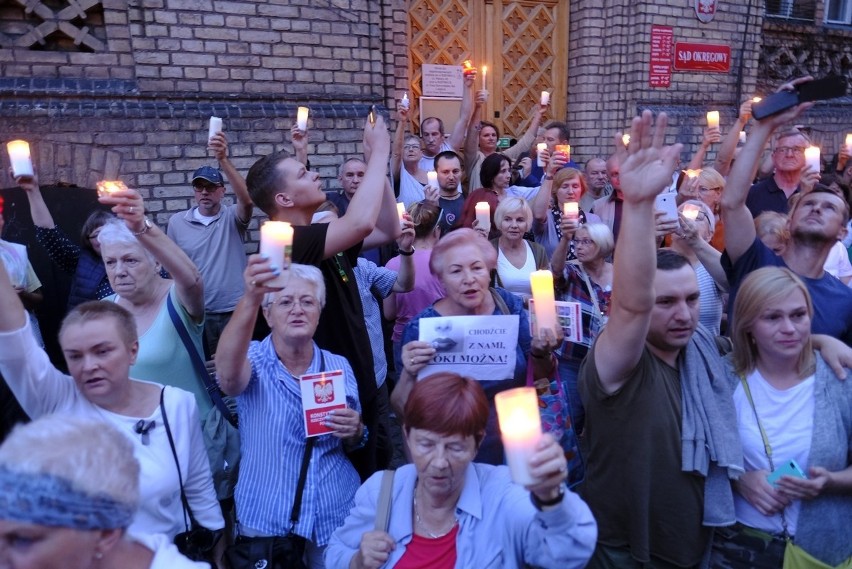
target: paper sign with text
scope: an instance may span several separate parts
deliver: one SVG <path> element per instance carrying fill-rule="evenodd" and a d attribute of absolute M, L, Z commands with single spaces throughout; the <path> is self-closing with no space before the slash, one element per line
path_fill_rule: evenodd
<path fill-rule="evenodd" d="M 464 316 L 421 318 L 419 322 L 419 340 L 431 343 L 437 353 L 429 363 L 418 372 L 418 380 L 440 372 L 452 372 L 478 380 L 500 380 L 513 378 L 515 369 L 519 322 L 519 315 L 502 315 L 498 316 Z"/>
<path fill-rule="evenodd" d="M 555 304 L 557 315 L 557 322 L 561 325 L 565 337 L 564 341 L 575 343 L 582 342 L 583 336 L 581 322 L 581 309 L 580 304 L 576 302 L 556 301 Z M 534 310 L 534 301 L 531 297 L 529 301 L 530 323 L 530 332 L 534 337 L 537 333 L 537 328 Z"/>
<path fill-rule="evenodd" d="M 346 397 L 345 378 L 343 370 L 333 370 L 320 373 L 300 376 L 300 382 L 306 437 L 312 437 L 332 433 L 333 429 L 325 426 L 324 422 L 328 413 L 332 410 L 346 408 Z"/>

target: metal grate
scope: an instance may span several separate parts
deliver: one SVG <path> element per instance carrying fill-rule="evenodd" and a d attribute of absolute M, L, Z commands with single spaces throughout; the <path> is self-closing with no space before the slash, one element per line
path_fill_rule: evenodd
<path fill-rule="evenodd" d="M 766 0 L 766 14 L 768 17 L 792 20 L 800 20 L 813 22 L 815 18 L 816 6 L 816 0 Z"/>

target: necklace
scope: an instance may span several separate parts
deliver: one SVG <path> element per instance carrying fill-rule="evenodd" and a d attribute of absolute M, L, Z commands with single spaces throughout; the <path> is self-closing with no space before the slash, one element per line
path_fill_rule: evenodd
<path fill-rule="evenodd" d="M 424 524 L 419 514 L 416 497 L 416 486 L 413 500 L 415 519 L 417 524 L 425 531 L 430 538 L 437 539 L 445 536 L 451 532 L 458 522 L 457 518 L 454 516 L 452 525 L 444 532 L 435 533 Z"/>

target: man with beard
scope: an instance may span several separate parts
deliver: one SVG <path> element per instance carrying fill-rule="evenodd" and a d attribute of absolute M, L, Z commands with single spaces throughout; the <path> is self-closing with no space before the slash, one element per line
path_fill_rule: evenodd
<path fill-rule="evenodd" d="M 852 340 L 852 291 L 840 281 L 823 270 L 825 260 L 849 220 L 849 206 L 843 198 L 825 186 L 818 185 L 811 191 L 802 195 L 792 206 L 788 221 L 790 240 L 782 254 L 777 256 L 757 238 L 752 216 L 746 204 L 748 183 L 753 175 L 765 144 L 777 127 L 792 120 L 812 104 L 801 104 L 787 111 L 756 122 L 747 142 L 733 166 L 721 200 L 721 213 L 725 228 L 725 250 L 722 259 L 730 283 L 729 322 L 738 287 L 748 273 L 763 266 L 785 266 L 801 277 L 811 294 L 814 310 L 812 321 L 812 332 L 834 336 L 849 344 Z M 797 80 L 783 88 L 789 88 L 804 81 Z"/>

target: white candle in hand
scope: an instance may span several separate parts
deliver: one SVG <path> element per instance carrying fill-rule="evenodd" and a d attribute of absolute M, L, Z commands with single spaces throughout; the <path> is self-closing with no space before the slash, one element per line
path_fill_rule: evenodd
<path fill-rule="evenodd" d="M 543 158 L 543 153 L 547 148 L 547 144 L 543 142 L 537 144 L 537 165 L 543 168 L 546 164 Z"/>
<path fill-rule="evenodd" d="M 630 134 L 622 134 L 622 142 L 625 147 L 629 147 L 630 138 Z"/>
<path fill-rule="evenodd" d="M 438 185 L 438 181 L 437 172 L 433 170 L 429 170 L 427 174 L 428 185 L 437 189 L 440 189 Z"/>
<path fill-rule="evenodd" d="M 740 144 L 745 144 L 747 140 L 747 136 L 745 131 L 740 131 L 739 136 L 738 134 Z"/>
<path fill-rule="evenodd" d="M 540 334 L 542 330 L 549 329 L 555 334 L 557 324 L 553 278 L 552 273 L 548 270 L 540 270 L 530 273 L 530 279 L 532 294 L 534 301 L 534 313 L 536 322 L 535 333 Z"/>
<path fill-rule="evenodd" d="M 309 107 L 298 107 L 297 112 L 297 125 L 299 130 L 303 132 L 307 132 L 307 124 L 309 113 Z"/>
<path fill-rule="evenodd" d="M 533 484 L 534 480 L 530 472 L 529 461 L 542 436 L 541 423 L 536 392 L 533 387 L 523 387 L 504 391 L 495 395 L 495 405 L 507 462 L 510 469 L 512 480 L 519 485 L 526 485 Z"/>
<path fill-rule="evenodd" d="M 13 172 L 13 177 L 28 176 L 34 176 L 34 171 L 32 163 L 29 144 L 23 140 L 14 140 L 7 143 L 7 147 Z"/>
<path fill-rule="evenodd" d="M 710 128 L 718 128 L 719 124 L 720 116 L 718 111 L 709 111 L 706 116 L 707 118 L 707 126 Z"/>
<path fill-rule="evenodd" d="M 846 135 L 845 142 L 847 153 L 848 154 L 852 155 L 852 133 L 850 133 Z"/>
<path fill-rule="evenodd" d="M 486 84 L 487 66 L 483 66 L 482 69 L 482 89 L 486 91 Z"/>
<path fill-rule="evenodd" d="M 565 202 L 563 205 L 563 212 L 566 217 L 570 220 L 577 220 L 579 217 L 579 206 L 578 202 Z"/>
<path fill-rule="evenodd" d="M 400 223 L 402 223 L 404 218 L 403 217 L 406 212 L 405 204 L 399 201 L 396 205 L 398 214 L 398 216 Z"/>
<path fill-rule="evenodd" d="M 692 221 L 696 220 L 700 212 L 700 207 L 694 204 L 684 204 L 682 212 L 684 217 Z"/>
<path fill-rule="evenodd" d="M 282 288 L 286 286 L 289 274 L 288 270 L 290 262 L 294 230 L 290 223 L 275 221 L 266 221 L 261 225 L 260 254 L 267 256 L 271 264 L 277 266 L 281 273 L 278 277 L 267 282 L 265 286 Z"/>
<path fill-rule="evenodd" d="M 483 228 L 487 231 L 490 231 L 490 207 L 489 203 L 484 201 L 475 203 L 475 217 L 479 228 Z"/>
<path fill-rule="evenodd" d="M 400 102 L 401 107 L 405 109 L 409 109 L 410 107 L 410 102 L 406 91 L 403 96 Z"/>
<path fill-rule="evenodd" d="M 97 191 L 99 196 L 105 196 L 110 194 L 116 191 L 128 189 L 126 185 L 121 181 L 98 181 L 96 184 Z"/>
<path fill-rule="evenodd" d="M 542 91 L 541 93 L 540 104 L 543 105 L 548 105 L 550 101 L 550 93 L 546 91 Z"/>
<path fill-rule="evenodd" d="M 223 122 L 221 118 L 215 116 L 211 116 L 209 120 L 208 137 L 208 142 L 216 133 L 222 132 L 223 128 Z"/>
<path fill-rule="evenodd" d="M 805 159 L 807 167 L 814 171 L 818 173 L 821 171 L 820 152 L 819 147 L 815 146 L 810 146 L 805 149 Z"/>

